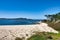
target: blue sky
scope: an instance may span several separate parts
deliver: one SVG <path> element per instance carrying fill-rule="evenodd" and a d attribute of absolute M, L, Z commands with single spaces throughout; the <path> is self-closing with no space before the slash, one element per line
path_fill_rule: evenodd
<path fill-rule="evenodd" d="M 60 12 L 60 0 L 0 0 L 0 18 L 20 18 L 20 17 L 24 18 L 37 19 L 45 19 L 44 15 L 49 14 L 54 14 Z"/>

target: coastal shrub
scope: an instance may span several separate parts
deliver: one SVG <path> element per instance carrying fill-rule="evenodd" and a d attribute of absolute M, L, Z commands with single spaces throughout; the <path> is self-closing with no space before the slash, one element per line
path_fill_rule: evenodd
<path fill-rule="evenodd" d="M 46 40 L 46 38 L 44 36 L 40 35 L 32 35 L 31 37 L 26 40 Z"/>
<path fill-rule="evenodd" d="M 16 37 L 15 40 L 22 40 L 22 38 Z"/>
<path fill-rule="evenodd" d="M 49 26 L 53 28 L 58 31 L 60 31 L 60 21 L 59 23 L 51 22 L 46 22 L 48 25 Z"/>
<path fill-rule="evenodd" d="M 58 34 L 45 32 L 38 32 L 34 35 L 33 35 L 29 38 L 26 40 L 58 40 L 60 37 L 60 33 Z"/>

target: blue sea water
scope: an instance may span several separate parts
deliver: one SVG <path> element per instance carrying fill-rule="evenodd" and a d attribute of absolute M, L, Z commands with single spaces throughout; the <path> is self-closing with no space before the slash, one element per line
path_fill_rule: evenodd
<path fill-rule="evenodd" d="M 0 20 L 0 25 L 26 25 L 35 24 L 39 22 L 39 20 Z"/>

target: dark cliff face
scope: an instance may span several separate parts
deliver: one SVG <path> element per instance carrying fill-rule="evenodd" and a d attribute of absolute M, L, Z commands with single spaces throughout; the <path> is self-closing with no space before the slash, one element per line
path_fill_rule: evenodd
<path fill-rule="evenodd" d="M 35 19 L 31 19 L 21 18 L 15 18 L 11 19 L 5 18 L 0 18 L 0 25 L 23 25 L 34 24 L 38 23 L 40 20 Z"/>

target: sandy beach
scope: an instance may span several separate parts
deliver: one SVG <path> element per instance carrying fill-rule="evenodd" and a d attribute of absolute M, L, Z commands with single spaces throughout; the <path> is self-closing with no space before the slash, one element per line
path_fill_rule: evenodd
<path fill-rule="evenodd" d="M 25 37 L 25 39 L 33 35 L 34 33 L 34 31 L 43 32 L 50 32 L 57 33 L 59 32 L 50 27 L 46 24 L 44 23 L 40 23 L 42 24 L 30 25 L 10 25 L 0 26 L 0 40 L 15 40 L 16 37 L 21 37 L 19 38 Z M 28 35 L 28 36 L 27 37 L 27 35 Z"/>

